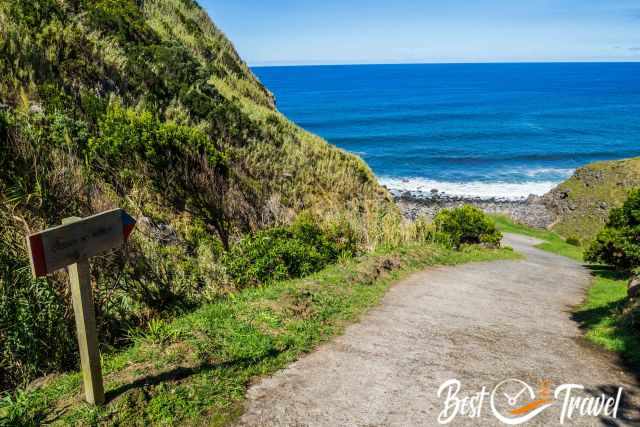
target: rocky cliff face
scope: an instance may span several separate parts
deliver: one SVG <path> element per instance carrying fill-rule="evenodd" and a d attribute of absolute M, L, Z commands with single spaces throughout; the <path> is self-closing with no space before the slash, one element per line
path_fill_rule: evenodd
<path fill-rule="evenodd" d="M 593 239 L 606 222 L 611 208 L 621 206 L 625 199 L 630 189 L 640 186 L 640 158 L 615 161 L 598 162 L 578 169 L 571 178 L 561 184 L 543 197 L 542 202 L 556 215 L 556 221 L 550 226 L 553 230 L 566 237 L 576 237 L 587 241 Z"/>

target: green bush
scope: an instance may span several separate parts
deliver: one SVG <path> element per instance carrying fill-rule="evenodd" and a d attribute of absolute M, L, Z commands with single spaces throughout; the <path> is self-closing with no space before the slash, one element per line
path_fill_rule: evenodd
<path fill-rule="evenodd" d="M 630 192 L 628 198 L 621 208 L 612 209 L 607 223 L 604 228 L 597 236 L 585 253 L 585 259 L 590 262 L 607 264 L 620 269 L 631 269 L 640 267 L 640 188 Z"/>
<path fill-rule="evenodd" d="M 290 227 L 278 227 L 261 231 L 238 242 L 223 258 L 223 262 L 230 277 L 237 286 L 244 287 L 304 276 L 320 270 L 327 265 L 336 261 L 341 257 L 354 255 L 357 251 L 355 234 L 344 225 L 333 225 L 324 230 L 309 215 L 301 215 Z"/>
<path fill-rule="evenodd" d="M 478 208 L 466 205 L 458 208 L 441 210 L 434 219 L 434 223 L 436 227 L 436 231 L 440 236 L 445 235 L 452 246 L 457 248 L 466 244 L 484 244 L 491 247 L 499 247 L 503 235 L 497 230 L 494 222 Z"/>
<path fill-rule="evenodd" d="M 131 159 L 136 157 L 144 161 L 151 163 L 158 168 L 167 168 L 171 166 L 179 159 L 183 159 L 186 154 L 196 157 L 203 156 L 207 159 L 209 168 L 226 168 L 225 156 L 216 146 L 205 133 L 194 127 L 179 125 L 169 122 L 162 122 L 151 113 L 147 111 L 138 111 L 124 108 L 115 102 L 109 108 L 106 114 L 100 121 L 100 136 L 89 139 L 89 147 L 93 157 L 115 163 L 119 166 L 134 166 Z"/>

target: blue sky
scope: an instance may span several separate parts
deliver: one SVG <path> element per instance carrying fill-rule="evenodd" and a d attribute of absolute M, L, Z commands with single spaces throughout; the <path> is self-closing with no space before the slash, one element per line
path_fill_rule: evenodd
<path fill-rule="evenodd" d="M 250 65 L 437 62 L 587 61 L 640 60 L 640 0 L 338 0 L 199 0 L 215 22 L 231 39 L 242 56 Z"/>

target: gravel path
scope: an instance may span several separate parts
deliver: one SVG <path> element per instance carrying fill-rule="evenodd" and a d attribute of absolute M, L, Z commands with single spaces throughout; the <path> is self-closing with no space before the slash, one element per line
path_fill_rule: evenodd
<path fill-rule="evenodd" d="M 588 272 L 581 266 L 565 258 L 534 249 L 535 239 L 508 234 L 506 243 L 527 256 L 525 260 L 467 264 L 463 266 L 434 268 L 414 275 L 391 288 L 379 307 L 369 312 L 360 323 L 350 326 L 344 335 L 321 347 L 272 377 L 264 379 L 249 389 L 245 413 L 239 421 L 241 426 L 436 426 L 445 400 L 437 395 L 440 384 L 454 378 L 462 382 L 458 398 L 477 393 L 485 386 L 490 393 L 503 380 L 514 378 L 530 383 L 539 399 L 538 386 L 544 380 L 549 380 L 553 388 L 564 383 L 583 384 L 588 392 L 573 392 L 577 396 L 600 395 L 603 391 L 615 396 L 618 387 L 624 387 L 617 420 L 575 416 L 564 425 L 640 425 L 638 379 L 627 373 L 617 364 L 615 356 L 595 348 L 584 341 L 576 323 L 571 318 L 571 307 L 581 302 L 590 280 Z M 450 425 L 503 425 L 493 415 L 489 397 L 484 397 L 479 419 L 457 415 Z M 525 425 L 559 425 L 562 400 L 557 401 Z M 501 413 L 511 416 L 508 411 L 532 400 L 524 397 L 513 407 L 507 406 L 502 392 L 515 393 L 515 383 L 508 383 L 496 393 L 496 406 Z"/>

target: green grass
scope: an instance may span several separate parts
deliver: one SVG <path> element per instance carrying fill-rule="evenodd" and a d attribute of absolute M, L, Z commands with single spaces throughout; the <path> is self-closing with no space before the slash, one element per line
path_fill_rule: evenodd
<path fill-rule="evenodd" d="M 586 338 L 592 342 L 621 355 L 626 363 L 636 370 L 640 367 L 640 336 L 638 332 L 637 325 L 633 323 L 633 312 L 637 316 L 640 311 L 638 306 L 632 307 L 627 296 L 627 283 L 630 277 L 625 273 L 617 272 L 607 268 L 594 266 L 591 271 L 594 276 L 594 282 L 587 294 L 585 303 L 574 312 L 574 319 L 578 321 L 585 332 Z"/>
<path fill-rule="evenodd" d="M 577 261 L 583 262 L 583 247 L 568 244 L 563 237 L 551 231 L 533 228 L 523 225 L 515 223 L 505 216 L 497 215 L 493 217 L 499 230 L 503 232 L 526 235 L 545 241 L 537 246 L 537 248 L 571 258 Z"/>
<path fill-rule="evenodd" d="M 640 314 L 640 306 L 632 307 L 627 296 L 628 273 L 615 271 L 607 267 L 590 265 L 590 269 L 593 277 L 593 282 L 586 295 L 583 303 L 574 310 L 573 317 L 579 324 L 588 340 L 606 349 L 618 353 L 636 372 L 640 366 L 640 336 L 637 323 L 633 322 L 634 312 L 636 317 Z M 495 218 L 500 231 L 526 235 L 544 240 L 543 244 L 537 245 L 538 248 L 568 257 L 578 261 L 582 262 L 582 248 L 568 244 L 560 235 L 550 231 L 534 229 L 523 225 L 513 223 L 509 218 L 499 216 Z"/>
<path fill-rule="evenodd" d="M 240 415 L 247 386 L 258 378 L 275 372 L 342 331 L 369 308 L 377 304 L 391 284 L 410 273 L 432 265 L 448 265 L 476 261 L 519 258 L 518 254 L 509 249 L 491 250 L 470 248 L 457 252 L 439 246 L 413 244 L 392 250 L 383 250 L 355 259 L 347 259 L 308 277 L 243 291 L 205 306 L 193 313 L 169 322 L 152 324 L 147 333 L 135 335 L 133 347 L 123 352 L 105 356 L 103 362 L 108 403 L 103 408 L 94 408 L 82 403 L 80 392 L 80 378 L 78 374 L 62 375 L 39 389 L 23 392 L 0 405 L 0 417 L 7 424 L 102 425 L 174 425 L 195 424 L 222 425 L 230 423 Z"/>

